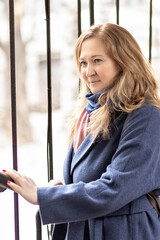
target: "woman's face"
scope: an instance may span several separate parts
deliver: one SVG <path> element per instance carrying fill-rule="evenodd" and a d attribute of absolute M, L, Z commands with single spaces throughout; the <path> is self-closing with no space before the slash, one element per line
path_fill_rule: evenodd
<path fill-rule="evenodd" d="M 80 64 L 80 74 L 82 78 L 86 83 L 89 88 L 93 94 L 98 92 L 112 83 L 113 79 L 117 74 L 119 72 L 118 67 L 114 61 L 106 54 L 106 50 L 104 44 L 100 39 L 96 38 L 91 38 L 86 40 L 82 43 L 82 44 L 80 56 L 79 60 Z"/>

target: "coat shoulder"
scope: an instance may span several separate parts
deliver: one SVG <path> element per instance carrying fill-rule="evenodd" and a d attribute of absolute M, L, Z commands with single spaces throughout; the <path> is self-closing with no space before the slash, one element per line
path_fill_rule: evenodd
<path fill-rule="evenodd" d="M 133 111 L 129 114 L 128 115 L 128 119 L 129 119 L 133 117 L 143 118 L 150 119 L 150 120 L 155 117 L 156 118 L 160 119 L 160 108 L 156 107 L 157 106 L 147 104 L 143 104 L 141 107 Z"/>
<path fill-rule="evenodd" d="M 135 127 L 139 125 L 140 127 L 145 129 L 146 131 L 148 127 L 152 129 L 159 129 L 160 131 L 160 109 L 157 107 L 152 105 L 146 104 L 144 104 L 144 105 L 128 114 L 127 119 L 126 117 L 125 125 L 127 125 Z"/>
<path fill-rule="evenodd" d="M 152 151 L 153 147 L 159 146 L 160 142 L 160 109 L 152 105 L 144 104 L 139 108 L 129 113 L 124 124 L 121 136 L 121 140 L 126 143 L 128 140 L 134 142 L 141 144 L 144 148 Z"/>

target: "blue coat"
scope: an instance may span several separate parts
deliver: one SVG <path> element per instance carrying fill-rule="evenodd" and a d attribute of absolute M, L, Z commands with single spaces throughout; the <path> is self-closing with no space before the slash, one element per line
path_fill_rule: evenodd
<path fill-rule="evenodd" d="M 64 164 L 64 178 L 66 185 L 43 188 L 38 188 L 38 198 L 43 224 L 56 223 L 53 240 L 60 240 L 64 239 L 63 235 L 67 224 L 67 231 L 66 240 L 83 240 L 84 234 L 84 225 L 86 220 L 88 220 L 91 240 L 160 240 L 160 220 L 156 212 L 148 200 L 146 194 L 154 189 L 157 194 L 160 188 L 160 110 L 153 106 L 145 104 L 143 106 L 129 114 L 124 113 L 122 114 L 117 113 L 116 121 L 112 122 L 110 127 L 111 137 L 106 140 L 102 140 L 92 141 L 89 134 L 82 143 L 74 155 L 73 144 L 70 148 Z"/>

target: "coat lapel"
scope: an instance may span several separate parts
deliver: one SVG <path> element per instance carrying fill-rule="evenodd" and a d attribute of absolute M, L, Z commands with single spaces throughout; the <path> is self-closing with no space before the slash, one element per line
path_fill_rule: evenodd
<path fill-rule="evenodd" d="M 88 134 L 87 136 L 81 144 L 77 150 L 74 156 L 73 157 L 71 165 L 71 175 L 74 169 L 82 160 L 86 155 L 92 148 L 95 144 L 95 141 L 91 140 L 91 134 Z"/>
<path fill-rule="evenodd" d="M 65 184 L 69 184 L 72 183 L 72 178 L 70 174 L 71 164 L 74 153 L 73 150 L 73 141 L 68 151 L 65 161 L 64 160 L 63 172 Z"/>

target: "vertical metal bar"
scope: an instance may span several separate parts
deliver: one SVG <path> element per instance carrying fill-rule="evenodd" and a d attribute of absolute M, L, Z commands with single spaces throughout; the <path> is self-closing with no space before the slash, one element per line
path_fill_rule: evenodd
<path fill-rule="evenodd" d="M 150 4 L 149 15 L 149 60 L 151 63 L 152 57 L 152 15 L 153 9 L 152 0 L 150 0 Z"/>
<path fill-rule="evenodd" d="M 94 0 L 89 0 L 89 4 L 90 16 L 90 25 L 91 27 L 94 23 Z"/>
<path fill-rule="evenodd" d="M 119 0 L 116 0 L 116 22 L 119 26 Z"/>
<path fill-rule="evenodd" d="M 14 22 L 14 0 L 9 0 L 9 15 L 10 35 L 10 65 L 11 85 L 11 101 L 12 121 L 12 139 L 13 159 L 13 169 L 18 170 L 17 151 L 17 129 L 16 110 L 16 90 L 15 63 L 15 41 Z M 14 203 L 15 229 L 15 239 L 18 240 L 19 240 L 19 213 L 18 200 L 18 196 L 15 192 L 14 194 Z"/>
<path fill-rule="evenodd" d="M 53 180 L 53 155 L 52 136 L 52 87 L 51 68 L 51 42 L 50 23 L 50 0 L 45 0 L 46 14 L 46 30 L 47 48 L 47 79 L 48 97 L 48 120 L 47 139 L 47 152 L 48 170 L 48 180 L 49 182 L 52 178 Z M 48 239 L 50 239 L 50 236 L 52 232 L 53 227 L 52 225 L 48 226 L 50 225 L 47 226 Z"/>
<path fill-rule="evenodd" d="M 78 20 L 77 18 L 78 22 L 78 38 L 80 36 L 82 31 L 81 26 L 81 0 L 77 0 L 77 16 Z M 81 85 L 80 80 L 79 78 L 78 87 L 80 93 L 80 91 Z"/>
<path fill-rule="evenodd" d="M 47 77 L 48 101 L 48 120 L 47 139 L 47 158 L 48 176 L 48 180 L 49 182 L 52 178 L 53 180 L 53 155 L 52 136 L 52 88 L 51 69 L 51 43 L 50 24 L 50 0 L 45 0 L 45 4 L 46 20 L 46 34 L 47 54 Z M 40 240 L 42 239 L 42 235 L 41 220 L 39 210 L 36 215 L 36 240 Z M 49 227 L 47 227 L 48 239 L 50 239 L 50 234 Z M 52 225 L 51 227 L 51 232 L 52 230 Z"/>
<path fill-rule="evenodd" d="M 45 0 L 46 12 L 46 28 L 47 46 L 47 78 L 48 96 L 48 123 L 47 142 L 47 150 L 48 168 L 48 181 L 52 179 L 53 179 L 53 156 L 52 137 L 52 89 L 51 70 L 51 44 L 50 37 L 51 39 L 50 28 L 50 0 Z"/>
<path fill-rule="evenodd" d="M 41 212 L 37 211 L 36 216 L 36 240 L 42 240 L 42 228 L 41 225 L 42 227 L 41 222 L 40 213 Z"/>
<path fill-rule="evenodd" d="M 81 0 L 77 0 L 77 10 L 78 24 L 78 38 L 81 34 Z"/>

